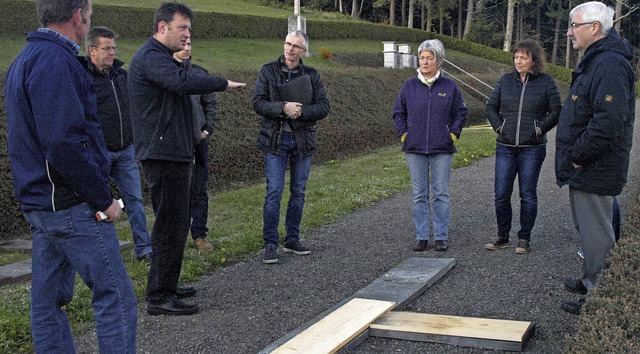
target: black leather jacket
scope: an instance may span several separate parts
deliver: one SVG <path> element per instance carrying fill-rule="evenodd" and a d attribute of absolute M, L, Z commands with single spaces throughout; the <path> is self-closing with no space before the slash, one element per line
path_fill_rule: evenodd
<path fill-rule="evenodd" d="M 330 106 L 326 91 L 316 70 L 301 63 L 298 67 L 291 70 L 287 69 L 282 57 L 263 66 L 255 85 L 253 103 L 254 110 L 263 117 L 256 146 L 259 150 L 278 155 L 280 143 L 280 138 L 285 121 L 289 122 L 292 127 L 298 150 L 301 156 L 309 156 L 317 149 L 317 131 L 316 122 L 329 114 Z M 313 103 L 303 105 L 303 115 L 295 120 L 288 119 L 283 112 L 285 102 L 280 97 L 277 89 L 280 85 L 304 74 L 309 75 L 313 92 Z"/>

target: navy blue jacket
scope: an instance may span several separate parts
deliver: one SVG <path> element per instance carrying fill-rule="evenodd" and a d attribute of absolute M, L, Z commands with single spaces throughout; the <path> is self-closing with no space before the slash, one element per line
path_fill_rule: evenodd
<path fill-rule="evenodd" d="M 464 103 L 461 93 L 455 83 L 441 74 L 430 87 L 420 81 L 417 77 L 407 80 L 401 90 L 393 109 L 393 119 L 397 136 L 401 137 L 407 132 L 407 136 L 402 147 L 403 152 L 418 154 L 434 154 L 445 153 L 449 154 L 457 152 L 450 134 L 452 133 L 459 138 L 466 121 L 468 110 Z"/>
<path fill-rule="evenodd" d="M 127 80 L 127 72 L 122 67 L 124 63 L 117 59 L 114 60 L 113 65 L 106 73 L 102 73 L 98 69 L 91 61 L 89 57 L 85 57 L 83 63 L 91 76 L 93 80 L 97 99 L 97 115 L 102 127 L 105 140 L 108 150 L 113 151 L 119 151 L 123 150 L 131 145 L 133 141 Z"/>
<path fill-rule="evenodd" d="M 521 82 L 520 75 L 516 70 L 502 76 L 493 91 L 486 105 L 486 117 L 498 135 L 496 140 L 499 144 L 516 147 L 523 147 L 539 145 L 547 142 L 546 133 L 556 126 L 562 106 L 559 91 L 553 78 L 546 73 L 534 74 L 527 74 L 525 82 Z M 536 127 L 540 128 L 542 134 L 537 137 Z"/>
<path fill-rule="evenodd" d="M 9 155 L 16 197 L 25 212 L 36 210 L 47 211 L 57 211 L 85 202 L 89 203 L 95 210 L 107 210 L 113 201 L 109 186 L 109 161 L 101 127 L 96 115 L 96 98 L 91 78 L 77 57 L 73 47 L 51 33 L 31 32 L 27 35 L 27 43 L 6 73 L 5 92 Z"/>
<path fill-rule="evenodd" d="M 226 79 L 216 76 L 202 75 L 192 71 L 185 70 L 183 66 L 172 57 L 172 51 L 151 36 L 131 59 L 128 79 L 135 151 L 137 160 L 164 160 L 178 162 L 192 162 L 194 155 L 194 146 L 200 141 L 195 141 L 194 132 L 196 123 L 193 116 L 190 94 L 202 94 L 226 90 L 228 83 Z"/>
<path fill-rule="evenodd" d="M 263 66 L 260 72 L 254 88 L 253 107 L 256 113 L 262 116 L 262 120 L 256 146 L 259 150 L 277 155 L 280 147 L 280 138 L 285 120 L 291 123 L 297 148 L 301 156 L 309 156 L 317 149 L 317 129 L 316 122 L 326 117 L 330 110 L 330 106 L 326 91 L 321 81 L 319 73 L 313 68 L 305 65 L 301 61 L 300 65 L 292 70 L 287 70 L 282 57 Z M 303 113 L 298 119 L 292 120 L 286 117 L 283 111 L 285 103 L 278 93 L 278 86 L 305 74 L 310 78 L 313 94 L 313 104 L 303 104 Z"/>
<path fill-rule="evenodd" d="M 580 62 L 573 72 L 571 88 L 560 115 L 556 136 L 556 160 L 555 167 L 557 183 L 561 186 L 568 184 L 571 188 L 601 195 L 619 195 L 626 184 L 635 115 L 635 77 L 629 61 L 633 58 L 633 48 L 626 39 L 622 39 L 612 28 L 610 34 L 590 45 L 586 50 Z M 574 170 L 572 163 L 582 167 Z"/>

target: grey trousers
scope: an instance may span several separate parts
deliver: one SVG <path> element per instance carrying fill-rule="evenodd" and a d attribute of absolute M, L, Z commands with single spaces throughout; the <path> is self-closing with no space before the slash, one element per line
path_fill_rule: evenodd
<path fill-rule="evenodd" d="M 584 255 L 582 266 L 582 280 L 583 284 L 587 289 L 591 289 L 596 286 L 598 276 L 605 267 L 606 257 L 615 244 L 615 240 L 614 231 L 612 226 L 613 210 L 613 196 L 600 195 L 570 188 L 569 193 L 572 215 L 575 226 L 580 236 Z"/>

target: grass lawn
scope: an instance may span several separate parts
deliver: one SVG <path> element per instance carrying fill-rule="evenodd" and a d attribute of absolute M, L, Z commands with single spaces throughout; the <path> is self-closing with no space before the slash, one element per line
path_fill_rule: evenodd
<path fill-rule="evenodd" d="M 326 164 L 313 166 L 307 190 L 305 209 L 301 230 L 303 236 L 311 230 L 333 222 L 351 212 L 402 192 L 409 191 L 410 181 L 403 153 L 399 152 L 399 145 L 382 149 L 372 154 L 342 161 L 330 161 Z M 212 228 L 207 238 L 216 246 L 213 253 L 198 253 L 189 240 L 185 252 L 185 257 L 180 280 L 186 284 L 195 281 L 199 276 L 254 254 L 262 249 L 262 209 L 265 187 L 264 182 L 211 196 L 209 204 L 209 224 Z M 0 287 L 0 296 L 3 300 L 0 304 L 0 353 L 33 352 L 29 322 L 29 281 Z M 495 135 L 489 127 L 473 127 L 464 131 L 464 136 L 457 144 L 459 153 L 454 155 L 453 168 L 465 166 L 480 158 L 492 155 L 495 147 Z M 73 302 L 66 307 L 75 334 L 85 331 L 94 326 L 90 300 L 90 291 L 78 278 Z M 121 252 L 128 271 L 132 279 L 139 301 L 144 301 L 148 265 L 137 261 L 132 249 Z M 133 240 L 127 221 L 121 221 L 116 226 L 121 240 Z M 0 254 L 0 265 L 10 260 L 11 254 Z M 148 213 L 149 229 L 153 223 L 153 215 Z M 289 198 L 286 190 L 283 199 Z M 284 219 L 284 209 L 281 214 Z"/>

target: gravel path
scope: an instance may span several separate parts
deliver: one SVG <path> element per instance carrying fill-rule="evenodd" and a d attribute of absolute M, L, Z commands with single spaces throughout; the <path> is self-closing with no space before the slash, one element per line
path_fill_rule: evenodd
<path fill-rule="evenodd" d="M 471 166 L 453 170 L 450 188 L 452 211 L 450 230 L 450 248 L 448 252 L 413 252 L 414 233 L 410 213 L 411 196 L 407 192 L 351 214 L 337 222 L 303 236 L 304 242 L 314 250 L 310 256 L 281 255 L 279 265 L 263 265 L 260 253 L 247 260 L 203 277 L 195 285 L 198 290 L 195 300 L 202 310 L 196 315 L 183 317 L 147 316 L 145 303 L 140 304 L 138 332 L 138 353 L 255 353 L 368 284 L 394 266 L 409 257 L 451 257 L 456 259 L 456 266 L 404 310 L 438 314 L 529 321 L 536 322 L 535 336 L 525 345 L 525 351 L 535 353 L 556 353 L 564 351 L 566 337 L 574 335 L 578 317 L 562 311 L 557 303 L 562 299 L 578 299 L 577 295 L 566 292 L 562 284 L 564 278 L 579 275 L 580 263 L 576 254 L 579 244 L 570 213 L 567 188 L 557 188 L 553 172 L 554 144 L 550 143 L 539 184 L 539 214 L 532 236 L 532 253 L 518 256 L 514 252 L 519 212 L 515 212 L 511 249 L 492 252 L 483 250 L 483 245 L 495 237 L 496 231 L 493 201 L 493 157 L 482 159 Z M 492 351 L 446 345 L 376 338 L 371 337 L 350 353 L 484 353 Z M 635 195 L 640 184 L 638 173 L 638 152 L 632 155 L 629 184 L 621 199 L 623 210 L 626 200 Z M 78 353 L 97 353 L 95 333 L 89 333 L 77 338 Z M 514 197 L 514 207 L 520 202 Z"/>

